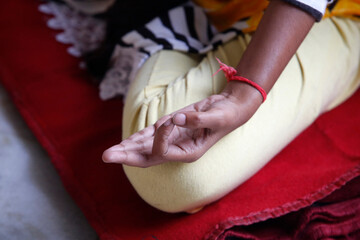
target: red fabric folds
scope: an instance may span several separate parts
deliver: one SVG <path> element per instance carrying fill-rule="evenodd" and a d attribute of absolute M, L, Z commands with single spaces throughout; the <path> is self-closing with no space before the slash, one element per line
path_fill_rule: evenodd
<path fill-rule="evenodd" d="M 212 204 L 195 214 L 169 214 L 161 212 L 149 206 L 140 199 L 126 179 L 121 166 L 101 163 L 102 150 L 120 141 L 121 131 L 122 102 L 118 100 L 103 102 L 99 100 L 97 88 L 90 83 L 88 74 L 78 68 L 79 60 L 66 54 L 66 46 L 57 43 L 54 38 L 54 32 L 46 27 L 46 17 L 37 11 L 38 1 L 13 0 L 0 2 L 0 80 L 7 90 L 23 117 L 42 145 L 46 149 L 66 188 L 102 239 L 150 239 L 155 238 L 159 240 L 184 239 L 217 239 L 225 230 L 237 225 L 248 225 L 284 215 L 303 208 L 325 197 L 360 174 L 360 91 L 341 106 L 322 116 L 299 136 L 252 178 L 219 201 Z"/>
<path fill-rule="evenodd" d="M 322 239 L 360 239 L 360 176 L 350 182 L 340 189 L 336 191 L 329 196 L 311 206 L 293 213 L 288 214 L 279 218 L 269 220 L 248 226 L 234 227 L 222 234 L 218 240 L 242 239 L 261 240 L 271 239 L 298 240 L 305 239 L 309 240 Z"/>

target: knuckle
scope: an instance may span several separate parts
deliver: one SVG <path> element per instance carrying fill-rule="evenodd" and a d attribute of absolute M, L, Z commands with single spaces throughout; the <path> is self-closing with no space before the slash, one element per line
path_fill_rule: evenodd
<path fill-rule="evenodd" d="M 166 122 L 170 117 L 171 119 L 171 115 L 166 115 L 157 120 L 155 124 L 154 123 L 155 129 L 157 129 L 161 126 L 162 126 L 164 122 Z"/>
<path fill-rule="evenodd" d="M 136 143 L 137 144 L 142 148 L 146 147 L 145 146 L 145 145 L 144 141 L 140 140 L 137 140 Z"/>
<path fill-rule="evenodd" d="M 130 136 L 126 139 L 121 142 L 130 141 L 132 141 L 137 138 L 134 136 L 134 134 Z"/>
<path fill-rule="evenodd" d="M 124 143 L 120 143 L 119 145 L 118 143 L 119 150 L 122 151 L 126 150 L 126 145 Z"/>
<path fill-rule="evenodd" d="M 192 118 L 192 125 L 197 126 L 201 125 L 202 121 L 202 119 L 200 115 L 199 114 L 195 114 Z"/>
<path fill-rule="evenodd" d="M 212 95 L 208 98 L 211 104 L 220 100 L 223 99 L 223 96 L 216 94 L 214 95 Z"/>
<path fill-rule="evenodd" d="M 157 130 L 161 125 L 161 124 L 158 120 L 154 125 L 155 129 Z"/>

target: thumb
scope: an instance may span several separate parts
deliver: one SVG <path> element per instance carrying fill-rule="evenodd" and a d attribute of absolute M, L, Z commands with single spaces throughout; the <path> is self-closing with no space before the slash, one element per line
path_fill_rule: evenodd
<path fill-rule="evenodd" d="M 181 127 L 193 129 L 202 128 L 207 128 L 214 129 L 218 128 L 222 126 L 225 120 L 221 111 L 213 110 L 208 110 L 210 111 L 202 112 L 187 112 L 177 113 L 174 115 L 172 119 L 174 124 Z"/>

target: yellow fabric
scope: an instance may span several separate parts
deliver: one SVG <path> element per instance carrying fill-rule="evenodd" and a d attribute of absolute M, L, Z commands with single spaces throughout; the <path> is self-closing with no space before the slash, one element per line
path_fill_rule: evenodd
<path fill-rule="evenodd" d="M 360 26 L 348 19 L 327 19 L 315 25 L 270 92 L 266 101 L 246 124 L 232 132 L 218 142 L 199 160 L 191 164 L 177 163 L 168 163 L 146 169 L 124 166 L 125 173 L 140 196 L 151 205 L 163 211 L 172 212 L 187 211 L 210 203 L 222 197 L 254 174 L 322 113 L 338 105 L 351 95 L 360 84 L 359 66 L 360 56 Z M 226 64 L 236 66 L 251 37 L 247 34 L 227 43 L 203 57 L 175 51 L 163 51 L 151 57 L 142 68 L 130 88 L 124 109 L 123 130 L 123 138 L 151 124 L 164 115 L 221 91 L 226 83 L 225 77 L 220 73 L 213 77 L 212 75 L 219 67 L 215 59 L 217 57 Z"/>
<path fill-rule="evenodd" d="M 356 16 L 360 16 L 360 0 L 339 0 L 336 4 L 334 8 L 330 11 L 328 8 L 324 16 L 325 17 L 340 16 L 347 17 Z"/>
<path fill-rule="evenodd" d="M 193 0 L 196 4 L 205 9 L 210 20 L 217 29 L 221 31 L 226 29 L 232 26 L 236 22 L 242 19 L 248 18 L 246 21 L 248 27 L 242 31 L 247 33 L 255 30 L 259 23 L 264 11 L 268 5 L 269 1 L 267 0 Z M 330 10 L 328 8 L 324 17 L 336 16 L 341 17 L 360 16 L 360 0 L 338 0 L 334 8 Z"/>

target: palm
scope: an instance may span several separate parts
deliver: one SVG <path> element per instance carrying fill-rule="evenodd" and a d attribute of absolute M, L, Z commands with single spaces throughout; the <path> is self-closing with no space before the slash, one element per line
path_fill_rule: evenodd
<path fill-rule="evenodd" d="M 184 159 L 183 157 L 187 155 L 187 156 L 196 154 L 198 152 L 202 152 L 211 134 L 209 129 L 203 128 L 193 129 L 189 129 L 177 126 L 175 126 L 169 138 L 169 150 L 168 154 L 174 155 L 175 154 L 179 155 L 179 160 Z"/>

